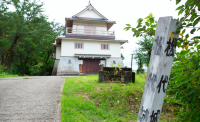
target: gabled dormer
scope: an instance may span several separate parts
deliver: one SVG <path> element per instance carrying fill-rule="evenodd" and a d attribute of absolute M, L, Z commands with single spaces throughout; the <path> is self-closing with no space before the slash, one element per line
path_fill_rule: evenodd
<path fill-rule="evenodd" d="M 66 36 L 66 38 L 75 38 L 90 39 L 111 40 L 115 39 L 115 32 L 113 31 L 109 31 L 109 30 L 115 23 L 115 21 L 110 21 L 93 7 L 90 1 L 87 7 L 78 13 L 74 15 L 70 18 L 65 18 L 66 22 L 65 26 L 66 28 L 65 32 Z"/>

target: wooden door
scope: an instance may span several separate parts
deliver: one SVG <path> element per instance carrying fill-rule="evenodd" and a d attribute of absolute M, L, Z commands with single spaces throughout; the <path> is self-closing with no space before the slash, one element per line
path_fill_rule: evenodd
<path fill-rule="evenodd" d="M 100 60 L 83 60 L 83 73 L 86 74 L 98 74 L 99 70 L 100 70 L 99 67 Z"/>
<path fill-rule="evenodd" d="M 92 60 L 92 66 L 91 71 L 92 69 L 92 74 L 98 74 L 99 70 L 99 66 L 100 60 Z"/>
<path fill-rule="evenodd" d="M 79 64 L 79 72 L 82 73 L 83 72 L 82 65 L 83 64 Z"/>

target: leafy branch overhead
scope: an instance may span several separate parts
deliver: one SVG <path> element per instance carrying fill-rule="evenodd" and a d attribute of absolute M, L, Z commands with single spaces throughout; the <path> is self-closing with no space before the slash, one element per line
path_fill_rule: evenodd
<path fill-rule="evenodd" d="M 131 26 L 130 24 L 126 24 L 127 27 L 126 27 L 123 29 L 127 31 L 131 29 L 134 34 L 133 33 L 133 37 L 141 37 L 144 33 L 150 36 L 156 35 L 155 34 L 155 29 L 157 25 L 157 21 L 154 20 L 155 16 L 154 18 L 153 16 L 151 13 L 146 17 L 144 19 L 140 18 L 137 20 L 137 26 L 135 27 L 131 27 Z"/>

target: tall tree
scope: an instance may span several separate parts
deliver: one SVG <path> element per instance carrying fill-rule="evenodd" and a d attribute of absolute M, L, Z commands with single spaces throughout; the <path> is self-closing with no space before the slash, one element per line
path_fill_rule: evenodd
<path fill-rule="evenodd" d="M 138 54 L 139 52 L 143 55 L 143 59 L 142 59 L 144 64 L 148 67 L 150 59 L 152 49 L 153 41 L 154 38 L 146 35 L 142 35 L 144 36 L 137 42 L 135 43 L 138 44 L 139 48 L 138 50 L 139 50 Z"/>
<path fill-rule="evenodd" d="M 142 52 L 138 49 L 136 49 L 133 54 L 135 56 L 133 58 L 135 59 L 138 66 L 137 73 L 143 73 L 144 69 L 143 70 L 144 60 L 144 56 L 143 52 Z"/>
<path fill-rule="evenodd" d="M 46 75 L 46 68 L 52 53 L 51 43 L 55 42 L 54 37 L 59 35 L 63 30 L 63 26 L 61 26 L 57 23 L 47 21 L 47 16 L 42 14 L 42 4 L 38 4 L 29 0 L 22 0 L 24 1 L 16 0 L 8 0 L 10 1 L 3 0 L 0 4 L 0 17 L 1 15 L 0 22 L 0 51 L 2 59 L 4 63 L 4 67 L 7 67 L 9 70 L 14 71 L 21 74 L 21 75 L 28 74 L 30 75 L 30 69 L 37 65 L 42 63 L 44 65 L 40 65 L 40 68 L 43 69 L 44 75 Z M 16 7 L 14 12 L 8 11 L 8 5 Z M 36 75 L 41 75 L 40 73 Z"/>

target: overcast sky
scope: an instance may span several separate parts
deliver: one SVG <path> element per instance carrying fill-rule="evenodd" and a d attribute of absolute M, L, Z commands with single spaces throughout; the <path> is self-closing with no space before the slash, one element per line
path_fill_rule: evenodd
<path fill-rule="evenodd" d="M 136 48 L 139 46 L 134 43 L 140 38 L 133 38 L 133 33 L 130 31 L 125 31 L 123 30 L 126 25 L 126 24 L 130 23 L 133 27 L 137 25 L 137 22 L 136 24 L 138 18 L 145 18 L 150 12 L 155 16 L 155 20 L 158 20 L 159 17 L 170 16 L 174 18 L 178 18 L 178 12 L 174 10 L 177 8 L 176 3 L 175 5 L 175 0 L 124 0 L 90 0 L 92 4 L 96 9 L 98 11 L 103 15 L 110 20 L 115 21 L 116 21 L 116 24 L 109 30 L 115 30 L 116 34 L 116 39 L 128 40 L 130 42 L 123 45 L 124 49 L 121 50 L 121 52 L 124 56 L 126 60 L 123 61 L 125 66 L 131 67 L 131 55 Z M 45 14 L 49 16 L 49 21 L 53 21 L 60 23 L 64 25 L 65 23 L 65 17 L 70 17 L 74 15 L 84 9 L 88 4 L 89 0 L 40 0 L 44 3 L 43 9 L 44 7 Z M 133 61 L 133 70 L 137 70 L 137 65 L 134 59 Z"/>

